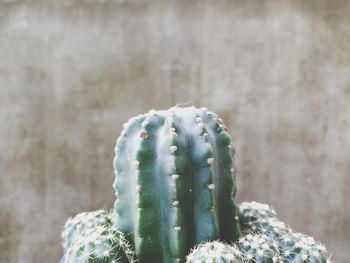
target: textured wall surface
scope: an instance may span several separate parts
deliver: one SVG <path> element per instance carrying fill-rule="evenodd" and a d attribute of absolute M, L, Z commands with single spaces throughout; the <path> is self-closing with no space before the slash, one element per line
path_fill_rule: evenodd
<path fill-rule="evenodd" d="M 326 244 L 337 262 L 348 262 L 350 240 L 350 1 L 297 0 L 293 1 L 255 1 L 219 0 L 214 1 L 108 0 L 13 1 L 0 0 L 0 263 L 37 263 L 56 262 L 61 254 L 60 231 L 67 217 L 81 211 L 112 207 L 114 202 L 112 161 L 114 144 L 124 122 L 130 117 L 153 108 L 163 109 L 182 102 L 192 101 L 194 105 L 205 106 L 221 115 L 229 128 L 237 149 L 239 201 L 255 200 L 272 204 L 282 218 L 297 230 L 312 235 Z"/>

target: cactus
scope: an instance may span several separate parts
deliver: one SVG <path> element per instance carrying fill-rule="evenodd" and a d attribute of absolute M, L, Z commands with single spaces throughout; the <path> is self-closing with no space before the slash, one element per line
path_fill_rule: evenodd
<path fill-rule="evenodd" d="M 222 243 L 218 241 L 212 241 L 214 242 L 209 242 L 198 245 L 197 247 L 193 249 L 186 259 L 186 263 L 231 263 L 233 262 L 238 263 L 242 262 L 241 254 L 237 247 Z"/>
<path fill-rule="evenodd" d="M 118 263 L 116 262 L 125 263 L 134 262 L 133 257 L 133 253 L 128 243 L 121 232 L 117 231 L 113 226 L 109 227 L 110 228 L 103 227 L 95 229 L 85 229 L 74 241 L 71 247 L 68 248 L 67 253 L 66 263 Z"/>
<path fill-rule="evenodd" d="M 173 107 L 166 111 L 153 111 L 130 119 L 125 125 L 115 147 L 114 169 L 116 176 L 113 186 L 116 192 L 115 213 L 109 214 L 103 210 L 87 213 L 81 213 L 67 221 L 62 236 L 66 254 L 62 261 L 66 263 L 127 263 L 140 262 L 164 263 L 185 262 L 185 256 L 188 263 L 307 263 L 327 263 L 331 262 L 324 247 L 312 238 L 292 231 L 290 227 L 276 217 L 276 212 L 267 205 L 255 202 L 246 202 L 237 207 L 234 197 L 236 193 L 235 179 L 234 150 L 231 146 L 231 139 L 220 119 L 214 114 L 205 109 Z"/>
<path fill-rule="evenodd" d="M 282 237 L 291 233 L 292 230 L 285 223 L 275 218 L 267 218 L 269 219 L 264 219 L 259 221 L 252 225 L 252 229 L 255 229 L 256 232 L 261 233 L 272 238 L 273 239 L 277 239 Z"/>
<path fill-rule="evenodd" d="M 240 211 L 240 221 L 242 230 L 244 234 L 250 234 L 255 232 L 263 234 L 272 238 L 273 239 L 277 239 L 288 234 L 292 231 L 288 225 L 281 221 L 276 218 L 277 215 L 275 211 L 271 208 L 268 205 L 256 202 L 244 202 L 239 205 Z"/>
<path fill-rule="evenodd" d="M 283 262 L 279 251 L 278 242 L 276 242 L 267 236 L 258 234 L 249 234 L 239 239 L 235 244 L 230 245 L 215 241 L 202 244 L 195 248 L 191 252 L 187 257 L 187 263 L 247 263 L 245 262 L 254 263 L 268 263 Z"/>
<path fill-rule="evenodd" d="M 324 246 L 317 242 L 312 238 L 299 233 L 286 233 L 278 238 L 274 239 L 269 236 L 262 234 L 248 234 L 240 239 L 236 244 L 229 245 L 216 241 L 202 244 L 193 249 L 187 257 L 186 263 L 330 263 L 331 261 Z"/>
<path fill-rule="evenodd" d="M 308 236 L 298 233 L 291 233 L 293 234 L 287 235 L 280 239 L 279 244 L 279 248 L 284 259 L 283 263 L 301 263 L 305 262 L 310 263 L 327 263 L 331 262 L 330 258 L 327 254 L 326 249 L 323 245 L 315 241 L 312 237 Z"/>
<path fill-rule="evenodd" d="M 239 250 L 241 253 L 243 262 L 267 263 L 283 262 L 279 252 L 278 246 L 278 242 L 265 235 L 255 234 L 253 235 L 249 234 L 239 239 L 238 244 Z"/>
<path fill-rule="evenodd" d="M 240 236 L 239 213 L 238 209 L 233 198 L 236 192 L 235 181 L 235 169 L 233 159 L 234 150 L 231 146 L 231 139 L 220 119 L 214 114 L 204 109 L 173 107 L 166 111 L 153 111 L 133 118 L 126 123 L 123 131 L 116 143 L 114 165 L 116 176 L 114 184 L 117 198 L 115 205 L 116 216 L 115 221 L 117 228 L 125 234 L 135 248 L 137 256 L 141 262 L 178 262 L 183 260 L 187 252 L 196 244 L 211 240 L 220 239 L 227 242 L 235 241 Z"/>
<path fill-rule="evenodd" d="M 134 262 L 134 254 L 123 234 L 116 229 L 113 225 L 109 214 L 103 210 L 81 213 L 67 221 L 63 235 L 66 251 L 66 257 L 64 260 L 65 263 L 112 263 L 120 262 L 125 263 Z"/>
<path fill-rule="evenodd" d="M 64 229 L 62 233 L 63 246 L 65 249 L 69 248 L 78 234 L 79 236 L 83 229 L 89 229 L 94 228 L 102 224 L 111 225 L 111 221 L 108 217 L 107 211 L 103 210 L 99 210 L 97 211 L 80 213 L 73 217 L 68 219 L 65 224 Z"/>
<path fill-rule="evenodd" d="M 317 242 L 311 237 L 298 233 L 294 233 L 289 226 L 276 218 L 276 212 L 267 205 L 255 202 L 245 202 L 239 205 L 242 230 L 246 237 L 250 237 L 252 234 L 259 233 L 263 234 L 264 236 L 268 238 L 266 243 L 271 243 L 274 247 L 278 247 L 280 262 L 287 263 L 325 263 L 331 262 L 324 246 Z"/>
<path fill-rule="evenodd" d="M 264 219 L 275 217 L 276 217 L 276 213 L 274 209 L 270 208 L 267 204 L 263 204 L 258 202 L 252 201 L 254 202 L 244 202 L 239 205 L 240 213 L 240 219 L 241 225 L 245 226 L 244 227 L 248 225 L 248 223 L 254 222 L 259 220 Z"/>

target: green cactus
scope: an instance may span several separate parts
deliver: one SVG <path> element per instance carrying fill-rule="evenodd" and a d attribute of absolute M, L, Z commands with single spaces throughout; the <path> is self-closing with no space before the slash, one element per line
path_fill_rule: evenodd
<path fill-rule="evenodd" d="M 331 261 L 324 246 L 317 242 L 312 238 L 299 233 L 294 233 L 290 232 L 275 238 L 262 234 L 249 234 L 239 239 L 239 241 L 231 245 L 228 245 L 217 241 L 209 242 L 200 245 L 193 249 L 187 257 L 186 263 L 330 263 Z"/>
<path fill-rule="evenodd" d="M 204 109 L 174 107 L 166 111 L 152 111 L 128 120 L 114 150 L 116 154 L 113 162 L 116 176 L 113 186 L 116 192 L 115 213 L 109 214 L 103 210 L 87 213 L 81 213 L 67 221 L 62 236 L 66 254 L 64 263 L 136 263 L 163 263 L 184 262 L 187 253 L 187 263 L 331 263 L 324 247 L 312 238 L 298 233 L 293 233 L 290 227 L 276 217 L 276 212 L 267 205 L 255 202 L 244 202 L 237 208 L 234 197 L 236 193 L 235 179 L 234 150 L 231 146 L 231 139 L 220 119 L 215 114 Z M 241 237 L 242 231 L 245 236 Z"/>
<path fill-rule="evenodd" d="M 217 241 L 213 241 L 198 245 L 197 247 L 193 249 L 186 259 L 186 263 L 231 263 L 233 262 L 238 263 L 242 262 L 241 256 L 240 252 L 236 246 L 231 246 L 227 244 Z"/>
<path fill-rule="evenodd" d="M 330 258 L 327 254 L 326 249 L 323 245 L 315 241 L 312 237 L 308 236 L 298 233 L 293 233 L 289 235 L 286 235 L 280 239 L 279 244 L 279 248 L 284 259 L 283 263 L 327 263 L 331 262 Z"/>
<path fill-rule="evenodd" d="M 255 202 L 245 202 L 240 205 L 240 215 L 243 234 L 246 234 L 246 238 L 251 236 L 257 233 L 267 237 L 266 242 L 268 244 L 273 244 L 274 247 L 278 247 L 279 255 L 279 262 L 288 263 L 326 263 L 331 262 L 324 246 L 318 243 L 311 237 L 298 233 L 294 233 L 289 226 L 276 218 L 276 212 L 267 205 Z"/>
<path fill-rule="evenodd" d="M 247 227 L 253 222 L 263 219 L 272 218 L 272 217 L 276 217 L 276 212 L 269 205 L 253 201 L 251 202 L 244 202 L 239 205 L 240 213 L 240 221 L 242 226 Z"/>
<path fill-rule="evenodd" d="M 231 245 L 225 244 L 217 241 L 209 242 L 200 245 L 193 249 L 187 257 L 187 263 L 268 263 L 283 262 L 283 259 L 280 254 L 279 249 L 278 242 L 265 235 L 255 234 L 249 234 L 239 239 L 236 243 Z"/>
<path fill-rule="evenodd" d="M 259 221 L 252 225 L 252 229 L 255 229 L 256 232 L 261 233 L 272 238 L 273 239 L 277 239 L 286 235 L 290 234 L 292 230 L 285 223 L 275 218 L 270 218 L 266 219 L 263 219 Z"/>
<path fill-rule="evenodd" d="M 79 235 L 85 229 L 89 229 L 94 228 L 102 224 L 106 224 L 111 225 L 111 221 L 108 218 L 108 212 L 104 210 L 99 210 L 97 211 L 80 213 L 75 216 L 68 219 L 65 224 L 64 229 L 62 233 L 63 246 L 66 250 L 69 246 L 70 247 L 77 235 Z"/>
<path fill-rule="evenodd" d="M 133 118 L 126 123 L 123 131 L 116 144 L 114 164 L 116 179 L 114 185 L 117 198 L 115 205 L 116 216 L 115 221 L 117 228 L 125 234 L 135 248 L 137 256 L 141 262 L 182 262 L 187 252 L 196 244 L 211 240 L 220 239 L 227 242 L 235 241 L 240 235 L 239 212 L 233 198 L 236 192 L 235 181 L 235 170 L 233 158 L 234 152 L 231 146 L 231 139 L 220 119 L 214 114 L 204 109 L 173 107 L 166 111 L 153 111 Z"/>
<path fill-rule="evenodd" d="M 67 253 L 66 263 L 118 263 L 116 262 L 125 263 L 134 262 L 133 257 L 133 253 L 128 243 L 121 232 L 117 231 L 112 225 L 110 228 L 103 227 L 95 229 L 85 229 L 74 241 L 71 247 L 68 248 Z"/>
<path fill-rule="evenodd" d="M 292 231 L 288 225 L 281 221 L 276 218 L 276 212 L 271 208 L 268 205 L 256 202 L 244 202 L 239 205 L 240 211 L 240 221 L 243 233 L 246 234 L 250 234 L 254 232 L 263 234 L 272 238 L 273 239 L 277 239 L 288 234 Z"/>
<path fill-rule="evenodd" d="M 65 263 L 115 263 L 119 262 L 124 263 L 134 262 L 134 254 L 129 244 L 122 233 L 118 231 L 113 225 L 109 214 L 103 210 L 81 213 L 73 218 L 68 220 L 65 226 L 63 237 L 66 250 L 66 254 Z"/>
<path fill-rule="evenodd" d="M 278 242 L 265 235 L 257 234 L 249 234 L 239 239 L 238 244 L 239 251 L 240 251 L 243 262 L 266 263 L 283 262 L 278 247 Z"/>

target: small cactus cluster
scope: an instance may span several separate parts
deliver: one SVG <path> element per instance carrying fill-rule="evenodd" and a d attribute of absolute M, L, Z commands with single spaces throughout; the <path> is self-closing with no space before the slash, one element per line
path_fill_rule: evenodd
<path fill-rule="evenodd" d="M 67 221 L 62 235 L 65 252 L 64 263 L 130 263 L 134 262 L 147 263 L 235 263 L 325 263 L 330 262 L 324 247 L 309 237 L 294 233 L 290 227 L 276 217 L 276 212 L 267 205 L 255 202 L 243 203 L 238 207 L 235 199 L 236 189 L 235 178 L 236 170 L 234 161 L 235 151 L 226 127 L 218 116 L 204 108 L 198 109 L 194 107 L 174 107 L 164 111 L 153 111 L 133 117 L 127 122 L 116 144 L 113 164 L 116 176 L 113 186 L 117 197 L 112 214 L 103 210 L 79 214 Z"/>
<path fill-rule="evenodd" d="M 279 250 L 282 262 L 290 263 L 295 262 L 295 263 L 304 262 L 312 263 L 323 262 L 330 262 L 329 256 L 327 254 L 325 247 L 321 244 L 315 241 L 312 237 L 304 235 L 300 233 L 294 233 L 290 227 L 278 219 L 275 211 L 267 205 L 255 202 L 245 202 L 240 205 L 240 213 L 243 232 L 248 235 L 252 233 L 261 233 L 269 237 L 271 241 L 278 245 Z"/>
<path fill-rule="evenodd" d="M 267 205 L 255 202 L 245 202 L 240 205 L 240 214 L 242 229 L 244 236 L 230 245 L 215 241 L 202 244 L 193 250 L 187 257 L 187 263 L 225 263 L 229 262 L 236 263 L 323 263 L 331 263 L 330 258 L 327 254 L 325 247 L 321 244 L 317 242 L 311 237 L 298 233 L 294 233 L 289 226 L 277 219 L 275 211 Z"/>
<path fill-rule="evenodd" d="M 134 253 L 124 235 L 124 234 L 117 230 L 111 221 L 110 214 L 103 210 L 99 210 L 94 212 L 81 213 L 70 219 L 66 222 L 64 230 L 62 234 L 63 241 L 63 245 L 66 250 L 66 256 L 65 263 L 89 263 L 93 262 L 100 263 L 111 263 L 124 262 L 122 263 L 134 262 Z"/>

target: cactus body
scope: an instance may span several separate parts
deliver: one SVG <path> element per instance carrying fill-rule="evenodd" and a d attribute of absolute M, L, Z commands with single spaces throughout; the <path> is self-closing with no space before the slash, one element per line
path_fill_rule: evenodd
<path fill-rule="evenodd" d="M 298 233 L 294 233 L 290 232 L 280 236 L 277 235 L 273 237 L 258 233 L 248 234 L 241 238 L 236 243 L 229 245 L 216 241 L 204 243 L 194 248 L 188 256 L 186 263 L 331 263 L 330 257 L 327 254 L 325 247 L 316 241 L 311 237 Z"/>
<path fill-rule="evenodd" d="M 258 234 L 253 235 L 249 234 L 240 239 L 238 242 L 238 246 L 242 256 L 243 262 L 265 263 L 269 263 L 282 262 L 278 248 L 278 242 L 273 241 L 272 239 L 267 236 Z"/>
<path fill-rule="evenodd" d="M 273 239 L 278 239 L 283 236 L 290 234 L 291 230 L 288 225 L 281 221 L 276 218 L 276 212 L 271 208 L 268 205 L 256 202 L 245 202 L 239 205 L 240 211 L 240 221 L 243 233 L 246 234 L 251 234 L 255 232 L 271 237 Z"/>
<path fill-rule="evenodd" d="M 66 243 L 66 256 L 64 260 L 65 263 L 117 263 L 115 262 L 125 263 L 134 262 L 134 256 L 129 244 L 122 233 L 116 230 L 107 212 L 103 210 L 93 212 L 81 213 L 67 221 L 63 237 Z"/>
<path fill-rule="evenodd" d="M 266 244 L 271 245 L 275 248 L 278 248 L 279 256 L 275 258 L 276 262 L 291 263 L 327 263 L 331 262 L 327 254 L 324 246 L 317 242 L 311 237 L 298 233 L 294 233 L 289 226 L 276 218 L 276 212 L 267 205 L 255 202 L 245 202 L 240 205 L 240 215 L 242 230 L 245 235 L 246 233 L 245 239 L 251 240 L 251 237 L 261 233 L 265 238 Z M 240 239 L 240 245 L 242 242 Z"/>
<path fill-rule="evenodd" d="M 108 220 L 108 215 L 107 211 L 103 210 L 99 210 L 91 212 L 84 212 L 80 213 L 73 217 L 68 219 L 65 224 L 64 229 L 62 233 L 63 247 L 66 249 L 71 246 L 76 236 L 80 235 L 82 231 L 86 229 L 90 229 L 98 226 L 102 224 L 109 224 L 109 226 L 111 222 L 109 218 Z"/>
<path fill-rule="evenodd" d="M 186 259 L 186 263 L 240 263 L 244 261 L 242 261 L 240 252 L 236 246 L 232 246 L 216 241 L 204 243 L 193 249 Z"/>
<path fill-rule="evenodd" d="M 118 229 L 124 233 L 133 245 L 141 262 L 183 262 L 185 254 L 196 244 L 210 240 L 220 239 L 229 242 L 236 240 L 240 235 L 240 226 L 238 220 L 239 213 L 233 197 L 236 191 L 235 182 L 235 169 L 233 161 L 233 151 L 230 144 L 231 140 L 224 126 L 215 114 L 209 112 L 205 109 L 197 109 L 193 107 L 183 108 L 174 107 L 166 111 L 152 111 L 129 120 L 117 142 L 115 152 L 114 166 L 116 175 L 114 186 L 117 198 L 115 205 L 115 223 Z"/>
<path fill-rule="evenodd" d="M 286 235 L 280 239 L 279 244 L 279 248 L 282 255 L 284 259 L 283 263 L 326 263 L 330 262 L 329 256 L 327 254 L 325 247 L 319 243 L 315 241 L 312 237 L 308 236 L 298 233 L 292 233 L 294 234 Z"/>
<path fill-rule="evenodd" d="M 259 220 L 264 219 L 275 217 L 276 217 L 276 212 L 266 204 L 259 203 L 254 201 L 250 202 L 244 202 L 239 205 L 240 213 L 240 219 L 241 225 L 246 226 L 251 222 L 254 222 Z"/>

